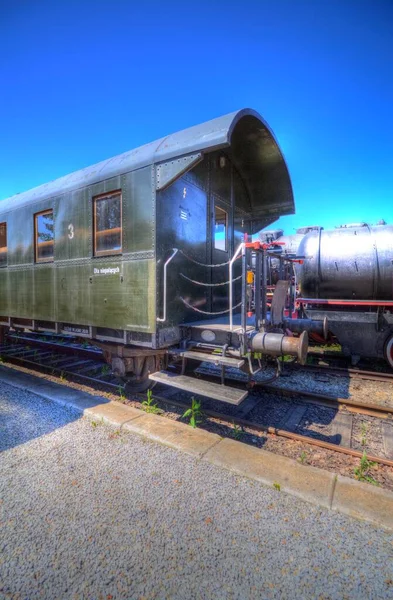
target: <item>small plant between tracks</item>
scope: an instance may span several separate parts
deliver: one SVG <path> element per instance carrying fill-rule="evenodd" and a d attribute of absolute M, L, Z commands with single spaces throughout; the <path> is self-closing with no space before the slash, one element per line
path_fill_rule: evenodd
<path fill-rule="evenodd" d="M 366 423 L 362 422 L 361 425 L 361 433 L 362 435 L 361 440 L 361 444 L 362 446 L 366 446 L 367 442 L 367 427 Z"/>
<path fill-rule="evenodd" d="M 233 427 L 233 432 L 232 434 L 234 439 L 236 440 L 240 440 L 244 434 L 243 428 L 242 427 L 238 425 L 233 421 L 232 423 Z"/>
<path fill-rule="evenodd" d="M 301 464 L 304 464 L 308 455 L 306 451 L 302 451 L 298 459 Z"/>
<path fill-rule="evenodd" d="M 153 397 L 152 392 L 151 390 L 147 390 L 147 399 L 142 402 L 142 405 L 144 409 L 147 413 L 157 414 L 161 412 L 163 412 L 158 408 L 157 403 L 153 403 Z"/>
<path fill-rule="evenodd" d="M 182 418 L 189 418 L 189 424 L 194 428 L 196 428 L 198 424 L 202 422 L 203 413 L 201 409 L 201 401 L 196 400 L 192 396 L 192 403 L 190 408 L 186 410 L 182 416 Z"/>
<path fill-rule="evenodd" d="M 119 401 L 124 404 L 126 401 L 126 397 L 124 392 L 124 388 L 121 386 L 119 386 L 118 389 L 119 397 Z"/>
<path fill-rule="evenodd" d="M 354 472 L 356 480 L 357 479 L 360 481 L 364 481 L 377 486 L 379 485 L 377 481 L 369 474 L 370 469 L 376 465 L 376 462 L 369 461 L 367 457 L 366 451 L 364 451 L 358 467 L 355 467 Z"/>

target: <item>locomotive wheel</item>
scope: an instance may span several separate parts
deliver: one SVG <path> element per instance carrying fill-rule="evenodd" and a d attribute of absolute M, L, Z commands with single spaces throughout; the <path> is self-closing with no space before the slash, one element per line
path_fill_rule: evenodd
<path fill-rule="evenodd" d="M 384 355 L 385 353 L 385 358 L 390 367 L 393 369 L 393 333 L 388 339 L 385 346 L 385 350 Z"/>

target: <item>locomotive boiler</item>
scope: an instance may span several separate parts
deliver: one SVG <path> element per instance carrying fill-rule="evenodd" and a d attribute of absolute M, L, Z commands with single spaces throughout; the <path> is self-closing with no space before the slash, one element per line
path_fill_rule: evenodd
<path fill-rule="evenodd" d="M 323 228 L 319 226 L 308 226 L 296 229 L 296 234 L 284 235 L 284 230 L 280 229 L 272 230 L 266 230 L 259 232 L 257 239 L 264 243 L 269 243 L 273 244 L 268 261 L 268 266 L 267 279 L 269 285 L 274 285 L 278 279 L 290 279 L 292 269 L 290 263 L 285 260 L 289 257 L 294 257 L 297 255 L 300 243 L 306 233 L 313 231 L 318 231 Z"/>
<path fill-rule="evenodd" d="M 304 362 L 307 351 L 307 332 L 295 337 L 288 336 L 282 320 L 283 306 L 278 296 L 274 306 L 274 320 L 268 320 L 264 300 L 264 247 L 258 242 L 248 242 L 248 237 L 273 222 L 280 216 L 295 212 L 290 178 L 285 161 L 273 134 L 257 112 L 244 109 L 168 136 L 2 201 L 0 205 L 0 327 L 73 334 L 85 338 L 102 348 L 105 358 L 115 373 L 140 390 L 157 381 L 238 405 L 247 393 L 225 385 L 225 371 L 229 366 L 254 373 L 261 355 L 291 354 Z M 185 375 L 201 361 L 209 361 L 221 366 L 221 385 Z M 251 277 L 248 267 L 254 259 L 255 276 Z M 181 374 L 170 367 L 180 362 Z M 255 291 L 252 305 L 250 289 Z"/>
<path fill-rule="evenodd" d="M 330 332 L 336 336 L 342 347 L 345 354 L 351 355 L 354 363 L 361 357 L 384 358 L 393 368 L 393 225 L 368 226 L 365 222 L 331 230 L 322 230 L 311 232 L 304 236 L 299 246 L 298 253 L 305 256 L 303 263 L 295 266 L 299 288 L 300 297 L 298 301 L 302 315 L 316 320 L 328 317 Z"/>

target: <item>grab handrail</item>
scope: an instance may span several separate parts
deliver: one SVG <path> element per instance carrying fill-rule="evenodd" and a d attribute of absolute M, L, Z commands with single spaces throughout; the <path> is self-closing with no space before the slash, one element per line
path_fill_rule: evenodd
<path fill-rule="evenodd" d="M 167 311 L 167 267 L 168 265 L 177 253 L 179 249 L 175 248 L 174 247 L 172 255 L 168 258 L 164 265 L 164 273 L 163 296 L 163 318 L 157 317 L 157 322 L 165 322 L 167 317 L 166 315 Z"/>
<path fill-rule="evenodd" d="M 243 241 L 238 247 L 234 255 L 229 263 L 229 313 L 230 327 L 230 331 L 233 331 L 233 280 L 232 267 L 235 260 L 237 259 L 245 244 Z"/>

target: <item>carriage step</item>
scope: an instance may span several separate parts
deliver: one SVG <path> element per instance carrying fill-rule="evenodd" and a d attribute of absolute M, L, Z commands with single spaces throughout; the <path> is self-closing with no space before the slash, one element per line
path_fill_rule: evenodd
<path fill-rule="evenodd" d="M 165 371 L 161 371 L 149 374 L 149 378 L 154 381 L 200 395 L 206 396 L 214 399 L 235 405 L 239 405 L 244 399 L 248 395 L 247 391 L 234 388 L 219 384 L 209 382 L 191 377 L 176 374 Z"/>
<path fill-rule="evenodd" d="M 187 359 L 211 362 L 217 365 L 223 365 L 227 367 L 240 368 L 244 365 L 245 361 L 241 359 L 229 357 L 216 354 L 203 353 L 194 351 L 184 351 L 180 350 L 175 352 L 179 356 L 187 358 Z"/>

